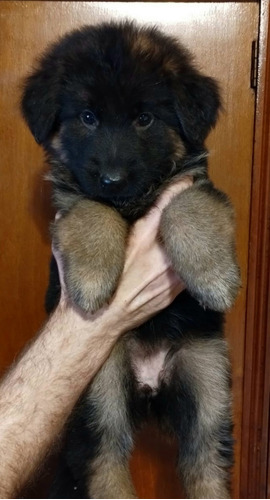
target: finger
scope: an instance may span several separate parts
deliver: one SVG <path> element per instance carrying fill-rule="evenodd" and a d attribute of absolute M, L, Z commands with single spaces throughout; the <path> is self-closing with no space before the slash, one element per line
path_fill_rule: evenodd
<path fill-rule="evenodd" d="M 164 209 L 174 196 L 175 196 L 179 194 L 183 191 L 192 186 L 193 182 L 193 178 L 190 176 L 185 176 L 179 180 L 172 183 L 164 190 L 158 198 L 155 204 L 155 208 L 160 210 L 161 211 Z"/>
<path fill-rule="evenodd" d="M 172 303 L 178 295 L 184 291 L 185 287 L 185 286 L 182 282 L 178 281 L 176 284 L 165 290 L 164 290 L 157 296 L 153 299 L 152 304 L 149 300 L 149 307 L 152 305 L 153 308 L 153 306 L 158 308 L 158 310 L 166 307 Z"/>
<path fill-rule="evenodd" d="M 62 216 L 59 210 L 55 215 L 55 221 L 58 221 Z"/>
<path fill-rule="evenodd" d="M 143 286 L 138 287 L 132 291 L 132 295 L 128 301 L 134 309 L 147 305 L 152 308 L 157 301 L 161 305 L 163 299 L 171 295 L 173 290 L 178 290 L 175 296 L 179 293 L 184 290 L 185 286 L 181 280 L 172 269 L 167 269 L 166 271 L 158 276 L 153 280 L 149 283 Z"/>
<path fill-rule="evenodd" d="M 61 288 L 61 294 L 62 298 L 67 296 L 66 287 L 64 278 L 64 274 L 63 263 L 60 251 L 56 248 L 53 242 L 52 243 L 52 252 L 56 261 L 58 267 L 58 271 Z"/>
<path fill-rule="evenodd" d="M 64 277 L 63 260 L 60 252 L 56 247 L 53 241 L 52 242 L 52 252 L 56 261 L 58 268 L 59 279 L 61 287 L 61 299 L 66 298 L 67 298 L 67 294 L 65 282 Z M 62 216 L 61 211 L 57 211 L 55 215 L 55 224 Z"/>
<path fill-rule="evenodd" d="M 158 231 L 161 215 L 164 209 L 170 202 L 174 197 L 193 185 L 193 180 L 192 176 L 185 176 L 179 180 L 172 183 L 163 191 L 145 217 L 144 217 L 138 221 L 138 225 L 142 224 L 142 226 L 146 223 L 147 227 L 147 231 L 157 233 Z"/>

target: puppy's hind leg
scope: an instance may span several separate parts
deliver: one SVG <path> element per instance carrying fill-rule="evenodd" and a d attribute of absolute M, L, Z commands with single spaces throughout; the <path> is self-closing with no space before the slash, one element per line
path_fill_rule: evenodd
<path fill-rule="evenodd" d="M 88 468 L 89 473 L 87 482 L 88 486 L 88 493 L 90 498 L 136 498 L 135 492 L 132 482 L 129 469 L 129 459 L 133 444 L 133 428 L 131 411 L 129 407 L 130 399 L 130 393 L 132 385 L 130 369 L 125 350 L 125 339 L 117 344 L 112 354 L 95 379 L 88 396 L 88 400 L 95 409 L 95 418 L 93 422 L 89 422 L 89 426 L 99 437 L 99 444 Z"/>
<path fill-rule="evenodd" d="M 174 357 L 173 379 L 166 395 L 167 409 L 167 422 L 179 441 L 179 454 L 178 471 L 183 483 L 188 498 L 230 498 L 230 470 L 232 465 L 233 453 L 229 364 L 225 342 L 221 339 L 201 340 L 197 339 L 187 342 Z"/>
<path fill-rule="evenodd" d="M 66 442 L 61 459 L 61 466 L 57 472 L 50 494 L 50 498 L 94 498 L 98 499 L 113 498 L 135 498 L 135 492 L 131 479 L 128 464 L 133 444 L 133 432 L 132 417 L 129 408 L 131 381 L 130 369 L 125 352 L 125 343 L 124 339 L 118 342 L 110 356 L 96 376 L 91 386 L 75 409 L 67 430 Z"/>

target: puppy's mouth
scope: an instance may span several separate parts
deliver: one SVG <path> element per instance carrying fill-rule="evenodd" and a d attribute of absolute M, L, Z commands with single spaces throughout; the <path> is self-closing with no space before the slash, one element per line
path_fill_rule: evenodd
<path fill-rule="evenodd" d="M 106 177 L 102 178 L 92 178 L 89 183 L 85 184 L 84 186 L 88 192 L 89 197 L 94 198 L 99 201 L 114 205 L 116 208 L 124 204 L 139 203 L 142 197 L 148 196 L 149 188 L 149 182 L 143 182 L 143 180 L 135 176 L 131 176 L 121 180 L 115 177 L 115 179 L 110 179 Z"/>
<path fill-rule="evenodd" d="M 131 221 L 131 222 L 144 215 L 153 204 L 157 198 L 161 191 L 161 186 L 158 187 L 154 184 L 146 189 L 136 193 L 127 195 L 120 195 L 107 197 L 99 196 L 95 197 L 95 200 L 104 203 L 117 209 L 122 216 Z"/>
<path fill-rule="evenodd" d="M 118 189 L 113 187 L 109 189 L 97 189 L 95 197 L 106 202 L 110 202 L 116 205 L 131 201 L 132 200 L 139 200 L 144 194 L 148 189 L 146 188 L 141 188 L 137 186 L 128 185 L 122 189 Z"/>
<path fill-rule="evenodd" d="M 96 197 L 106 202 L 110 202 L 117 207 L 129 203 L 139 203 L 142 199 L 147 198 L 163 184 L 169 178 L 173 177 L 177 170 L 175 162 L 170 159 L 165 161 L 163 165 L 153 165 L 152 169 L 144 167 L 140 176 L 138 172 L 124 173 L 115 171 L 101 175 L 97 173 L 93 175 L 90 181 L 94 192 L 96 189 Z M 147 174 L 150 171 L 152 175 Z"/>
<path fill-rule="evenodd" d="M 144 191 L 142 191 L 134 193 L 119 194 L 113 193 L 115 194 L 100 193 L 95 196 L 94 197 L 96 201 L 104 202 L 111 205 L 115 206 L 116 208 L 120 207 L 124 205 L 137 204 L 144 198 L 147 198 L 147 194 L 150 190 Z"/>

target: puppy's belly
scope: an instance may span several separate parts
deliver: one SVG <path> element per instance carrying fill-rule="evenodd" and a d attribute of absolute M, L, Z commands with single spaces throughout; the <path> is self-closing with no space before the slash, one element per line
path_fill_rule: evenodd
<path fill-rule="evenodd" d="M 164 345 L 152 352 L 150 352 L 137 343 L 130 351 L 131 364 L 135 377 L 139 391 L 146 393 L 156 394 L 158 392 L 161 382 L 165 377 L 165 370 L 166 358 L 169 349 Z"/>

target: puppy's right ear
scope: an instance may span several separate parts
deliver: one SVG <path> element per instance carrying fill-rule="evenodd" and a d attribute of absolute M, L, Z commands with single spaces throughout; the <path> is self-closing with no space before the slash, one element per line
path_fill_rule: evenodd
<path fill-rule="evenodd" d="M 41 61 L 40 68 L 38 69 L 26 79 L 21 103 L 21 107 L 23 115 L 30 129 L 38 144 L 43 144 L 53 130 L 56 123 L 59 109 L 58 99 L 60 90 L 60 81 L 59 68 L 55 67 L 55 64 L 49 64 L 44 61 Z"/>

